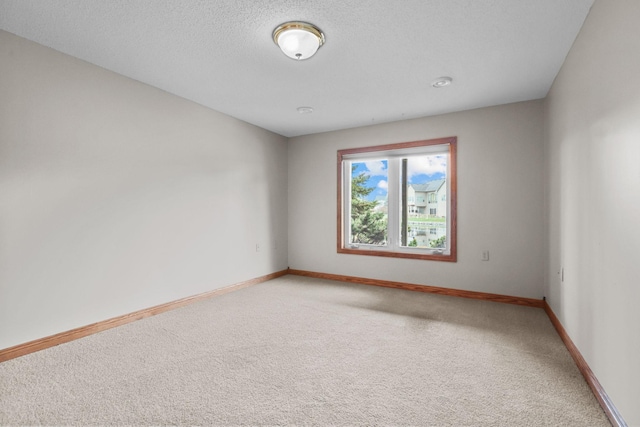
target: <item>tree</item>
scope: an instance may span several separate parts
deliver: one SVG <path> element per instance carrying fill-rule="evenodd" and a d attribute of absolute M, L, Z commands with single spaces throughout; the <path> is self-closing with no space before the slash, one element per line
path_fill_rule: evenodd
<path fill-rule="evenodd" d="M 364 172 L 351 179 L 351 227 L 352 243 L 377 244 L 383 244 L 387 238 L 387 221 L 384 212 L 375 212 L 377 201 L 368 201 L 366 198 L 376 187 L 366 187 L 368 177 Z M 355 170 L 355 166 L 352 166 L 352 174 Z"/>

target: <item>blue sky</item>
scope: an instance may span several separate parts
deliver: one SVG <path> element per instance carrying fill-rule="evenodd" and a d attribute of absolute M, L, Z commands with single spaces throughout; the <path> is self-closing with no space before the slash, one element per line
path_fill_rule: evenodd
<path fill-rule="evenodd" d="M 426 156 L 414 157 L 409 159 L 408 167 L 409 183 L 419 184 L 444 178 L 446 169 L 446 156 L 441 155 Z M 356 167 L 352 174 L 352 178 L 364 172 L 369 176 L 367 183 L 367 187 L 375 187 L 375 189 L 366 199 L 373 200 L 379 196 L 387 196 L 388 171 L 387 168 L 388 164 L 387 160 L 374 160 L 365 162 L 353 162 L 352 165 Z"/>

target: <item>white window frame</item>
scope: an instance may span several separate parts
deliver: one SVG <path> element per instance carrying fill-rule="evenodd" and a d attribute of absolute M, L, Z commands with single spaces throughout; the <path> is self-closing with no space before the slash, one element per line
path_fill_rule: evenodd
<path fill-rule="evenodd" d="M 457 188 L 456 165 L 457 137 L 437 139 L 342 150 L 338 150 L 338 253 L 422 259 L 457 262 L 457 207 L 456 198 Z M 401 214 L 399 209 L 392 209 L 393 206 L 400 206 L 401 188 L 400 175 L 401 159 L 413 155 L 425 155 L 443 153 L 448 154 L 446 183 L 447 187 L 447 248 L 419 248 L 400 245 Z M 389 189 L 387 194 L 388 212 L 388 239 L 385 245 L 350 244 L 351 196 L 351 163 L 387 159 Z"/>

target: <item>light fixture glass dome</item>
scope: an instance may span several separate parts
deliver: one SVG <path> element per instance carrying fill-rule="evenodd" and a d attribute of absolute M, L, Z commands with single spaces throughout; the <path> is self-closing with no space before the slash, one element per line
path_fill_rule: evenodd
<path fill-rule="evenodd" d="M 293 59 L 300 60 L 307 59 L 314 55 L 319 48 L 323 45 L 325 40 L 324 35 L 320 29 L 313 25 L 305 22 L 288 22 L 281 25 L 276 28 L 273 33 L 273 40 L 278 45 L 285 55 Z"/>

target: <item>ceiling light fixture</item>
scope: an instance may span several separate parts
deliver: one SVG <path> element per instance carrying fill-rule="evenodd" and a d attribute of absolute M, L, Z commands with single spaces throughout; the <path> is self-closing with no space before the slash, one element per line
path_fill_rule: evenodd
<path fill-rule="evenodd" d="M 275 29 L 272 34 L 274 42 L 278 45 L 285 55 L 293 59 L 300 60 L 307 59 L 314 55 L 319 48 L 325 43 L 325 37 L 321 30 L 313 24 L 297 21 L 290 21 L 282 24 Z"/>
<path fill-rule="evenodd" d="M 441 77 L 432 82 L 432 86 L 435 88 L 442 88 L 451 85 L 452 81 L 452 77 L 448 77 L 444 76 L 446 77 Z"/>

